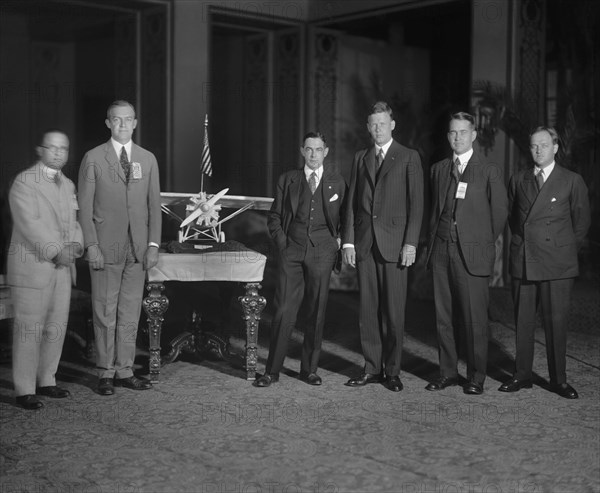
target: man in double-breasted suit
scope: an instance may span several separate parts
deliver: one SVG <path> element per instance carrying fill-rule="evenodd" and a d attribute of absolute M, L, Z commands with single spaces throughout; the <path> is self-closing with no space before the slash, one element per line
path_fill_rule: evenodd
<path fill-rule="evenodd" d="M 535 164 L 534 168 L 518 172 L 512 176 L 509 185 L 509 223 L 512 234 L 510 249 L 510 270 L 515 311 L 516 331 L 516 371 L 512 379 L 501 386 L 499 391 L 510 392 L 532 387 L 532 371 L 534 348 L 535 319 L 538 303 L 541 307 L 542 320 L 546 336 L 546 350 L 551 386 L 556 393 L 565 398 L 574 399 L 578 397 L 577 391 L 566 382 L 566 336 L 571 292 L 574 278 L 579 274 L 577 252 L 581 247 L 590 225 L 590 212 L 587 188 L 581 176 L 558 165 L 554 160 L 559 147 L 558 133 L 552 127 L 537 127 L 530 137 L 530 149 Z"/>
<path fill-rule="evenodd" d="M 66 333 L 70 302 L 71 286 L 75 278 L 75 259 L 83 254 L 83 235 L 76 216 L 78 207 L 74 184 L 60 171 L 68 160 L 69 138 L 62 132 L 54 130 L 44 133 L 37 149 L 39 160 L 35 165 L 17 175 L 9 191 L 9 200 L 13 222 L 13 229 L 7 259 L 7 278 L 14 308 L 13 351 L 13 375 L 17 404 L 26 409 L 38 409 L 44 405 L 35 394 L 56 398 L 63 398 L 69 396 L 69 391 L 57 386 L 55 376 L 58 367 Z"/>
<path fill-rule="evenodd" d="M 321 385 L 322 381 L 317 372 L 322 341 L 330 277 L 340 245 L 339 235 L 341 215 L 346 193 L 346 185 L 342 176 L 330 166 L 323 164 L 328 151 L 324 136 L 316 131 L 305 134 L 300 151 L 305 161 L 303 169 L 288 171 L 279 177 L 274 200 L 268 218 L 268 227 L 279 253 L 279 271 L 274 301 L 275 313 L 272 323 L 269 352 L 265 373 L 254 382 L 257 387 L 266 387 L 277 381 L 286 355 L 289 338 L 298 318 L 304 322 L 305 328 L 301 359 L 300 378 L 310 385 Z M 306 312 L 297 317 L 302 302 Z"/>
<path fill-rule="evenodd" d="M 496 256 L 495 241 L 503 231 L 508 213 L 506 189 L 504 185 L 502 171 L 498 166 L 487 163 L 481 155 L 472 148 L 477 135 L 474 117 L 466 112 L 452 114 L 449 124 L 448 140 L 453 152 L 451 157 L 434 164 L 431 169 L 432 207 L 431 211 L 427 263 L 433 272 L 433 277 L 440 370 L 439 378 L 427 385 L 426 390 L 437 391 L 458 383 L 457 365 L 458 361 L 456 335 L 460 334 L 467 346 L 467 383 L 463 389 L 466 394 L 482 394 L 486 375 L 488 344 L 488 330 L 489 278 L 492 273 Z"/>
<path fill-rule="evenodd" d="M 353 161 L 342 237 L 344 261 L 349 265 L 357 267 L 360 295 L 359 322 L 361 343 L 365 364 L 362 374 L 347 381 L 348 386 L 363 386 L 369 383 L 382 382 L 385 372 L 387 388 L 393 391 L 401 391 L 403 387 L 400 377 L 400 370 L 407 289 L 407 268 L 415 262 L 423 211 L 423 177 L 420 157 L 416 151 L 402 146 L 392 138 L 392 132 L 395 127 L 392 110 L 385 102 L 377 102 L 372 108 L 368 117 L 367 128 L 374 142 L 373 146 L 357 152 Z"/>
<path fill-rule="evenodd" d="M 136 338 L 142 302 L 145 271 L 156 265 L 161 234 L 161 210 L 158 166 L 155 155 L 132 142 L 132 135 L 137 123 L 134 106 L 125 101 L 115 101 L 109 106 L 105 123 L 111 132 L 111 140 L 87 152 L 81 164 L 79 178 L 80 217 L 85 241 L 86 255 L 91 274 L 93 314 L 97 357 L 96 362 L 99 375 L 98 392 L 102 395 L 114 394 L 114 384 L 140 391 L 152 387 L 148 380 L 134 376 L 132 368 L 135 356 Z"/>

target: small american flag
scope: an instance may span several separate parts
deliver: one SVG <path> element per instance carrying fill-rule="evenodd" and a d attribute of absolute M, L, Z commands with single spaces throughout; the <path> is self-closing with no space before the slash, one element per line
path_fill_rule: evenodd
<path fill-rule="evenodd" d="M 202 154 L 201 172 L 206 175 L 210 177 L 212 176 L 212 164 L 211 160 L 209 144 L 208 135 L 208 117 L 206 114 L 205 121 L 204 142 Z"/>

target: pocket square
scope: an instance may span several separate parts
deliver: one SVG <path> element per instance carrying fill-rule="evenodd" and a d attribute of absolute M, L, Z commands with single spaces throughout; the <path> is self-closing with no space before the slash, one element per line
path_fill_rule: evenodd
<path fill-rule="evenodd" d="M 551 200 L 551 202 L 555 202 L 557 199 L 553 197 Z"/>
<path fill-rule="evenodd" d="M 329 200 L 329 202 L 332 202 L 338 199 L 339 198 L 337 194 L 334 194 Z"/>

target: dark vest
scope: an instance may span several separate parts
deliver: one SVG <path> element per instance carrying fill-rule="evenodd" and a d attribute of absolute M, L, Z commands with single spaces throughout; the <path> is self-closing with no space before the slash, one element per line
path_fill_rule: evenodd
<path fill-rule="evenodd" d="M 456 200 L 455 198 L 458 184 L 452 173 L 451 174 L 449 184 L 443 209 L 439 221 L 436 234 L 440 238 L 447 241 L 449 240 L 456 242 L 458 238 L 454 214 L 456 205 Z"/>
<path fill-rule="evenodd" d="M 307 180 L 303 178 L 301 184 L 299 201 L 296 214 L 290 225 L 288 235 L 292 240 L 302 245 L 306 244 L 309 239 L 313 245 L 318 245 L 320 242 L 331 238 L 331 234 L 328 227 L 324 213 L 322 194 L 322 178 L 313 196 L 310 191 Z"/>

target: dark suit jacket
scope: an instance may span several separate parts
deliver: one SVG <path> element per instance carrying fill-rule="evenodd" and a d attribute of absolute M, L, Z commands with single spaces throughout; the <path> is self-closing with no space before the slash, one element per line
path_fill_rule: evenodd
<path fill-rule="evenodd" d="M 286 172 L 279 177 L 274 200 L 268 218 L 268 227 L 271 235 L 280 250 L 286 247 L 289 227 L 296 214 L 300 195 L 302 180 L 306 180 L 303 168 Z M 335 238 L 339 238 L 340 219 L 346 193 L 346 184 L 342 176 L 325 164 L 320 186 L 324 208 L 324 214 L 331 235 Z"/>
<path fill-rule="evenodd" d="M 479 152 L 475 150 L 464 171 L 460 181 L 468 183 L 465 198 L 457 200 L 455 212 L 459 244 L 467 271 L 472 275 L 487 276 L 492 274 L 495 257 L 495 240 L 502 233 L 508 214 L 506 189 L 504 185 L 502 170 L 498 166 L 487 163 Z M 430 222 L 427 262 L 429 266 L 440 217 L 444 207 L 451 178 L 452 159 L 450 157 L 434 164 L 431 169 L 432 208 Z"/>
<path fill-rule="evenodd" d="M 386 262 L 399 262 L 402 247 L 406 244 L 418 246 L 423 211 L 424 195 L 423 175 L 419 153 L 393 141 L 386 155 L 378 176 L 374 146 L 357 152 L 354 158 L 347 200 L 347 208 L 342 233 L 342 243 L 354 244 L 358 262 L 370 255 L 372 245 L 375 243 Z"/>
<path fill-rule="evenodd" d="M 538 194 L 532 169 L 521 171 L 512 176 L 509 185 L 509 203 L 510 211 L 509 224 L 513 235 L 510 247 L 510 274 L 515 278 L 535 281 L 571 278 L 579 275 L 577 253 L 581 246 L 589 228 L 591 220 L 587 187 L 580 175 L 556 165 Z"/>
<path fill-rule="evenodd" d="M 141 179 L 130 177 L 128 184 L 112 144 L 110 140 L 86 153 L 81 164 L 79 175 L 79 187 L 80 220 L 84 236 L 86 248 L 92 244 L 99 244 L 106 262 L 111 264 L 124 262 L 128 240 L 128 231 L 130 227 L 136 257 L 139 261 L 143 259 L 149 242 L 160 244 L 162 218 L 158 167 L 156 159 L 152 153 L 133 143 L 130 160 L 141 164 Z"/>

